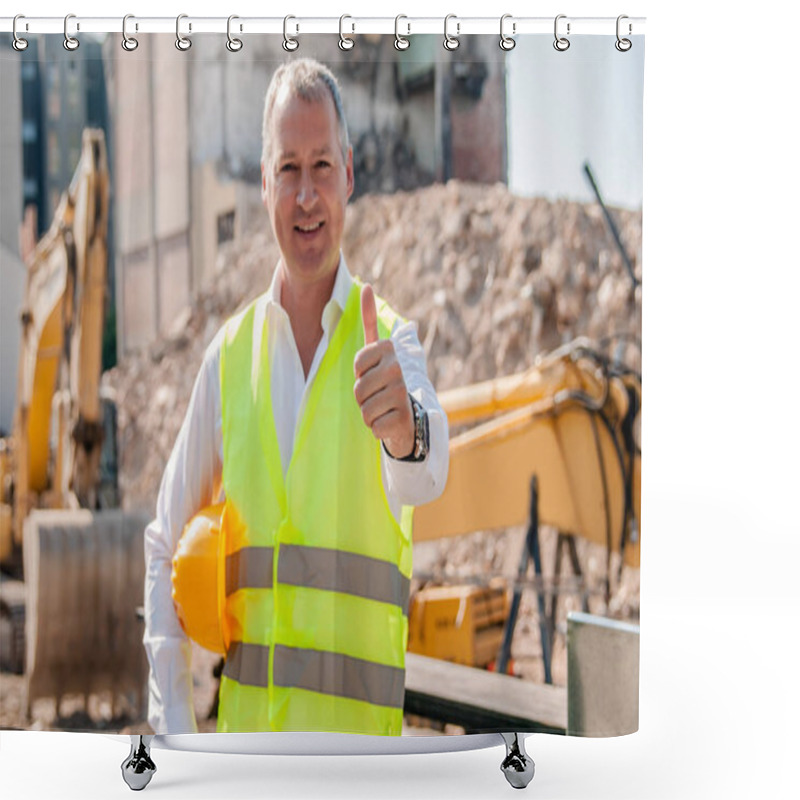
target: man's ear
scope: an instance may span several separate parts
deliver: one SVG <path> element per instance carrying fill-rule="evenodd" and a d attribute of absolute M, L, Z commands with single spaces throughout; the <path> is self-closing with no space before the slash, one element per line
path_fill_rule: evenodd
<path fill-rule="evenodd" d="M 348 150 L 346 162 L 347 195 L 347 199 L 349 200 L 354 190 L 354 180 L 353 157 L 352 145 Z"/>
<path fill-rule="evenodd" d="M 266 171 L 264 162 L 262 157 L 260 163 L 261 169 L 262 183 L 261 194 L 262 202 L 266 207 L 267 203 L 266 178 Z"/>

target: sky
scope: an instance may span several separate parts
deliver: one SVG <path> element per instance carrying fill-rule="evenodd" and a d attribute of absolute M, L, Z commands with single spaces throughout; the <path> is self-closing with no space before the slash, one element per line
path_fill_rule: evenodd
<path fill-rule="evenodd" d="M 507 62 L 509 187 L 515 194 L 594 202 L 594 196 L 583 170 L 583 162 L 589 162 L 605 203 L 638 210 L 642 204 L 642 135 L 644 36 L 633 37 L 634 44 L 628 52 L 620 53 L 614 48 L 615 36 L 576 36 L 566 52 L 556 52 L 552 36 L 530 35 L 519 39 Z"/>

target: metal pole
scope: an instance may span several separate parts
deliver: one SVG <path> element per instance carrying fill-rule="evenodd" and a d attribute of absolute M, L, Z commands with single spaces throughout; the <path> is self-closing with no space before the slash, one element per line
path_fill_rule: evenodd
<path fill-rule="evenodd" d="M 640 284 L 634 273 L 633 267 L 623 245 L 615 223 L 603 201 L 598 187 L 588 162 L 584 162 L 584 169 L 595 195 L 603 213 L 607 224 L 614 238 L 619 251 L 632 281 L 634 288 Z"/>
<path fill-rule="evenodd" d="M 537 596 L 542 655 L 546 683 L 552 684 L 551 663 L 551 642 L 546 613 L 544 591 L 541 582 L 542 574 L 538 535 L 538 481 L 535 475 L 531 477 L 529 523 L 518 569 L 518 583 L 514 591 L 508 617 L 504 631 L 503 641 L 496 661 L 496 671 L 502 674 L 507 673 L 511 648 L 523 590 L 522 585 L 525 581 L 529 560 L 533 559 L 537 578 Z"/>
<path fill-rule="evenodd" d="M 527 547 L 534 562 L 535 574 L 540 581 L 543 576 L 538 533 L 538 482 L 535 474 L 531 480 L 531 499 L 529 525 L 526 541 Z M 546 605 L 543 587 L 541 583 L 537 589 L 537 599 L 542 656 L 546 684 L 552 684 L 551 661 L 551 637 L 546 612 Z"/>

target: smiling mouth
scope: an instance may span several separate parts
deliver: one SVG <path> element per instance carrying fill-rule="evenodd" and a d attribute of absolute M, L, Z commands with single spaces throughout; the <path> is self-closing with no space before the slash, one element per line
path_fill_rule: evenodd
<path fill-rule="evenodd" d="M 321 229 L 324 224 L 323 220 L 312 224 L 304 225 L 298 224 L 294 226 L 295 230 L 299 232 L 304 234 L 308 234 L 313 233 Z"/>

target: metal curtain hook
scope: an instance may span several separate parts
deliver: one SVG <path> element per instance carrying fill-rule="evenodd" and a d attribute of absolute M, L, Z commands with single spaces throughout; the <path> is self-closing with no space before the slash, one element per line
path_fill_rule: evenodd
<path fill-rule="evenodd" d="M 410 46 L 410 42 L 408 38 L 400 35 L 399 30 L 399 21 L 402 19 L 407 19 L 407 15 L 398 15 L 395 19 L 395 36 L 394 47 L 399 51 L 404 51 Z M 410 23 L 407 23 L 408 30 L 407 35 L 410 35 Z"/>
<path fill-rule="evenodd" d="M 449 51 L 454 51 L 459 47 L 460 43 L 459 39 L 457 38 L 460 33 L 460 22 L 456 21 L 456 36 L 451 36 L 448 32 L 448 23 L 450 19 L 457 19 L 456 14 L 449 14 L 445 17 L 444 24 L 444 37 L 443 46 Z"/>
<path fill-rule="evenodd" d="M 19 52 L 23 51 L 27 48 L 29 43 L 27 39 L 20 37 L 17 32 L 17 24 L 19 19 L 25 19 L 25 15 L 18 14 L 13 19 L 12 31 L 13 35 L 13 40 L 12 45 L 15 50 Z"/>
<path fill-rule="evenodd" d="M 352 19 L 351 15 L 345 14 L 340 17 L 339 24 L 339 39 L 338 46 L 343 51 L 350 51 L 354 46 L 354 40 L 350 37 L 345 37 L 343 31 L 343 24 L 346 19 Z M 355 25 L 353 22 L 352 27 L 353 33 L 355 30 Z"/>
<path fill-rule="evenodd" d="M 615 48 L 621 52 L 626 52 L 631 49 L 632 43 L 630 39 L 626 38 L 621 38 L 620 33 L 620 24 L 623 19 L 629 19 L 627 15 L 621 15 L 617 18 L 616 25 L 616 37 Z M 632 26 L 629 22 L 628 27 L 628 34 L 632 34 Z"/>
<path fill-rule="evenodd" d="M 565 37 L 559 37 L 558 26 L 559 20 L 568 18 L 564 14 L 560 14 L 555 17 L 554 28 L 554 34 L 555 38 L 554 45 L 555 49 L 561 52 L 566 51 L 570 46 L 570 41 Z M 567 21 L 567 36 L 570 32 L 570 23 Z"/>
<path fill-rule="evenodd" d="M 294 52 L 299 46 L 299 42 L 296 36 L 289 36 L 287 26 L 289 20 L 295 20 L 295 16 L 288 15 L 284 18 L 283 33 L 284 39 L 282 47 L 288 52 Z M 296 26 L 296 31 L 299 32 L 299 26 Z"/>
<path fill-rule="evenodd" d="M 128 52 L 134 51 L 138 46 L 138 40 L 135 38 L 128 35 L 127 30 L 127 21 L 130 19 L 134 19 L 134 15 L 128 14 L 123 17 L 122 30 L 122 38 L 121 47 Z M 136 27 L 138 30 L 138 25 Z"/>
<path fill-rule="evenodd" d="M 180 25 L 182 19 L 188 18 L 188 14 L 179 14 L 176 19 L 176 40 L 175 45 L 178 50 L 183 51 L 187 51 L 192 45 L 191 39 L 181 34 Z M 189 31 L 191 31 L 191 22 L 189 25 Z"/>
<path fill-rule="evenodd" d="M 513 49 L 516 43 L 513 38 L 505 34 L 504 29 L 504 24 L 506 19 L 512 19 L 512 14 L 503 14 L 500 20 L 500 40 L 499 45 L 502 50 L 509 51 Z M 516 33 L 516 23 L 512 21 L 512 35 Z"/>
<path fill-rule="evenodd" d="M 68 31 L 68 24 L 70 19 L 74 19 L 77 15 L 73 14 L 67 14 L 64 19 L 64 37 L 63 48 L 71 52 L 75 50 L 79 47 L 80 41 L 76 38 L 71 36 Z"/>
<path fill-rule="evenodd" d="M 232 15 L 228 17 L 227 26 L 227 37 L 226 48 L 231 52 L 237 52 L 241 50 L 243 46 L 242 40 L 232 36 L 231 31 L 231 21 L 240 18 L 236 15 Z M 240 30 L 241 32 L 241 25 Z"/>

